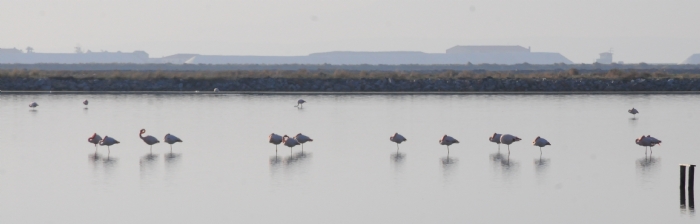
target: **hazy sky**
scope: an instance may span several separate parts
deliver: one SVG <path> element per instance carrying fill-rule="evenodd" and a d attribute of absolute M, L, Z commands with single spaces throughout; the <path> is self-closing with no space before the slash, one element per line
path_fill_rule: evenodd
<path fill-rule="evenodd" d="M 351 1 L 293 0 L 280 1 L 254 0 L 243 1 L 186 0 L 0 0 L 0 48 L 25 48 L 30 45 L 38 52 L 71 52 L 78 44 L 85 50 L 129 51 L 144 50 L 154 58 L 177 53 L 191 53 L 223 55 L 305 55 L 310 53 L 339 50 L 360 51 L 417 51 L 440 53 L 455 45 L 522 45 L 538 52 L 559 52 L 576 63 L 592 63 L 603 52 L 613 48 L 615 61 L 635 62 L 678 63 L 694 53 L 700 53 L 700 0 L 661 1 L 639 0 L 589 0 L 585 1 L 545 0 L 515 1 L 491 0 L 418 0 L 384 1 L 355 0 Z"/>

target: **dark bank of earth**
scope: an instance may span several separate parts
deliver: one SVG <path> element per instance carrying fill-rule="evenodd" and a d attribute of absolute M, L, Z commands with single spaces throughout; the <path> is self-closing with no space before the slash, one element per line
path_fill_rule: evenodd
<path fill-rule="evenodd" d="M 29 91 L 197 91 L 210 91 L 216 88 L 222 91 L 293 91 L 316 92 L 397 92 L 437 92 L 441 91 L 460 92 L 494 92 L 543 91 L 547 92 L 584 91 L 696 91 L 700 90 L 700 79 L 694 78 L 675 79 L 671 78 L 641 78 L 616 80 L 591 78 L 568 78 L 558 79 L 536 78 L 493 78 L 489 77 L 478 79 L 420 79 L 414 80 L 383 78 L 357 79 L 267 78 L 213 79 L 194 79 L 162 78 L 149 80 L 137 79 L 105 79 L 99 78 L 79 79 L 68 77 L 36 78 L 16 77 L 0 77 L 0 90 Z"/>

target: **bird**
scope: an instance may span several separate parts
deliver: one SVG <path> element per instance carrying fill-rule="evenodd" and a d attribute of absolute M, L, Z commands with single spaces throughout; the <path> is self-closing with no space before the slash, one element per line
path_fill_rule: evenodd
<path fill-rule="evenodd" d="M 29 107 L 33 108 L 37 108 L 35 107 L 40 106 L 35 102 L 31 102 L 33 103 L 29 104 Z"/>
<path fill-rule="evenodd" d="M 448 150 L 448 156 L 449 154 L 449 146 L 455 143 L 459 143 L 459 141 L 450 136 L 444 135 L 439 141 L 440 144 L 442 145 L 446 145 Z"/>
<path fill-rule="evenodd" d="M 508 150 L 510 155 L 509 145 L 513 143 L 514 142 L 520 141 L 521 139 L 515 136 L 508 134 L 502 134 L 500 140 L 501 143 L 504 144 L 508 145 Z"/>
<path fill-rule="evenodd" d="M 102 139 L 102 137 L 95 133 L 90 137 L 88 138 L 88 142 L 94 144 L 96 149 L 97 152 L 97 144 L 99 144 Z"/>
<path fill-rule="evenodd" d="M 99 143 L 100 145 L 104 145 L 108 146 L 108 152 L 111 152 L 109 147 L 112 145 L 117 144 L 121 143 L 120 142 L 113 138 L 108 136 L 105 136 Z"/>
<path fill-rule="evenodd" d="M 656 145 L 660 145 L 661 143 L 661 141 L 649 135 L 646 136 L 642 135 L 641 137 L 636 139 L 635 142 L 637 144 L 645 147 L 645 155 L 647 150 L 647 146 L 651 152 L 651 147 L 652 147 Z"/>
<path fill-rule="evenodd" d="M 178 142 L 183 142 L 182 140 L 175 136 L 168 133 L 164 137 L 164 142 L 170 144 L 171 152 L 172 154 L 172 144 L 174 144 Z"/>
<path fill-rule="evenodd" d="M 399 149 L 399 144 L 400 144 L 405 141 L 407 141 L 407 139 L 403 136 L 397 133 L 396 133 L 392 136 L 389 137 L 390 141 L 395 142 L 397 145 L 397 153 Z"/>
<path fill-rule="evenodd" d="M 294 107 L 303 108 L 303 105 L 306 101 L 302 99 L 299 99 L 298 102 L 298 104 Z"/>
<path fill-rule="evenodd" d="M 139 136 L 144 142 L 150 146 L 150 150 L 152 154 L 152 145 L 155 144 L 159 143 L 160 141 L 156 138 L 150 135 L 144 136 L 142 135 L 146 133 L 146 131 L 145 129 L 141 129 L 139 135 Z"/>
<path fill-rule="evenodd" d="M 489 141 L 498 144 L 498 148 L 500 151 L 500 148 L 501 140 L 500 142 L 501 134 L 495 133 L 490 137 L 489 136 Z"/>
<path fill-rule="evenodd" d="M 219 89 L 218 88 L 214 88 L 213 92 L 219 92 Z"/>
<path fill-rule="evenodd" d="M 637 109 L 633 108 L 631 109 L 630 110 L 629 108 L 628 113 L 633 114 L 636 118 L 636 114 L 639 113 Z"/>
<path fill-rule="evenodd" d="M 533 142 L 534 147 L 535 146 L 539 146 L 541 154 L 542 154 L 542 150 L 541 152 L 542 147 L 544 147 L 548 145 L 551 145 L 547 140 L 538 136 L 537 137 Z"/>
<path fill-rule="evenodd" d="M 314 140 L 309 137 L 300 133 L 299 133 L 293 138 L 301 144 L 302 148 L 302 153 L 303 151 L 303 147 L 304 143 L 309 142 L 314 142 L 312 141 Z"/>
<path fill-rule="evenodd" d="M 83 101 L 83 104 L 87 107 L 89 103 L 87 99 Z"/>
<path fill-rule="evenodd" d="M 274 133 L 270 134 L 268 138 L 269 138 L 269 143 L 274 144 L 276 147 L 276 153 L 277 151 L 277 145 L 278 145 L 283 142 L 283 137 Z"/>
<path fill-rule="evenodd" d="M 292 147 L 297 146 L 295 145 L 300 145 L 300 144 L 296 139 L 292 138 L 291 139 L 288 135 L 284 135 L 282 141 L 284 145 L 289 147 L 290 149 L 290 154 L 292 151 Z"/>

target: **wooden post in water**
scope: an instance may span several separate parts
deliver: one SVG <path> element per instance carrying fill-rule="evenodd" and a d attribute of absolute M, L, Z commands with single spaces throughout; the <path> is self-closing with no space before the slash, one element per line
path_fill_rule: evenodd
<path fill-rule="evenodd" d="M 686 188 L 685 190 L 686 172 L 686 164 L 680 164 L 680 205 L 681 207 L 685 207 L 686 203 L 686 198 L 685 194 Z"/>
<path fill-rule="evenodd" d="M 688 168 L 688 188 L 687 186 L 688 194 L 688 203 L 691 210 L 694 209 L 694 173 L 695 165 L 690 165 Z"/>

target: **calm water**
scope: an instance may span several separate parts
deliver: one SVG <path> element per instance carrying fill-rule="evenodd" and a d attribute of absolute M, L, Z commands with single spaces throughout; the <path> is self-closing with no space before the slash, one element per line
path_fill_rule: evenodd
<path fill-rule="evenodd" d="M 679 163 L 700 163 L 697 126 L 700 122 L 700 95 L 288 95 L 138 95 L 2 94 L 0 98 L 0 223 L 465 223 L 469 222 L 484 223 L 698 223 L 695 212 L 679 207 Z M 274 145 L 267 143 L 267 136 L 271 133 L 294 135 L 300 132 L 314 138 L 314 142 L 290 150 L 281 144 L 276 155 Z M 137 134 L 142 127 L 160 140 L 168 132 L 185 140 L 171 148 L 164 143 L 154 145 L 152 155 Z M 511 153 L 486 139 L 494 132 L 515 134 L 524 140 L 511 145 Z M 664 141 L 649 157 L 633 140 L 643 134 L 650 134 Z M 116 138 L 122 144 L 97 149 L 85 140 L 94 132 Z M 451 147 L 448 159 L 446 147 L 438 144 L 438 138 L 447 133 L 462 142 Z M 551 142 L 542 155 L 531 143 L 538 134 Z M 396 145 L 387 139 L 397 131 L 408 139 L 396 155 Z M 634 106 L 641 112 L 634 121 L 626 110 Z M 308 100 L 303 109 L 293 107 L 298 97 Z M 33 100 L 40 105 L 35 111 L 27 107 Z M 84 99 L 90 99 L 89 110 L 81 104 Z"/>

